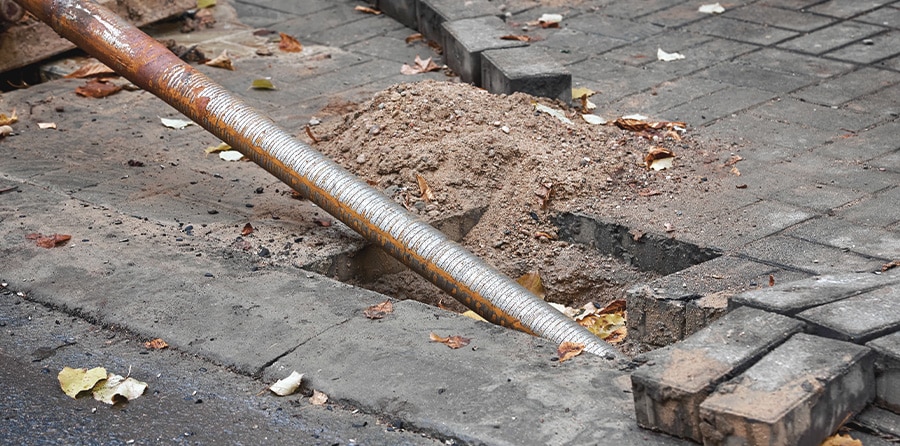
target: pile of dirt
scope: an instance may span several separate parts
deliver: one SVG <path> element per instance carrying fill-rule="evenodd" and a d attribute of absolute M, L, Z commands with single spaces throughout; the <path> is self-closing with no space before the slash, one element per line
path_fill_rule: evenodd
<path fill-rule="evenodd" d="M 673 196 L 685 188 L 704 187 L 692 178 L 676 176 L 678 166 L 703 164 L 700 158 L 709 155 L 694 143 L 689 132 L 658 131 L 642 132 L 624 131 L 612 125 L 593 125 L 585 122 L 577 111 L 559 102 L 524 94 L 494 95 L 465 83 L 426 81 L 395 86 L 380 92 L 353 113 L 330 119 L 320 116 L 322 123 L 310 129 L 316 140 L 314 146 L 409 209 L 431 222 L 475 208 L 486 207 L 486 213 L 460 243 L 514 279 L 529 271 L 539 271 L 546 289 L 547 300 L 573 306 L 591 301 L 601 305 L 621 296 L 622 289 L 653 277 L 587 247 L 558 240 L 551 216 L 564 211 L 608 215 L 624 204 L 660 195 Z M 409 272 L 358 285 L 391 295 L 435 303 L 443 299 L 442 292 Z M 676 153 L 675 169 L 655 171 L 645 167 L 646 153 L 661 147 Z M 563 112 L 571 123 L 536 109 L 536 103 Z"/>

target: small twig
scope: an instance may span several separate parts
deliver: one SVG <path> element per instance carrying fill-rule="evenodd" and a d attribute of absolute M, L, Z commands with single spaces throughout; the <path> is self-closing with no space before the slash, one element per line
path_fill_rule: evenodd
<path fill-rule="evenodd" d="M 13 186 L 9 187 L 0 189 L 0 194 L 2 194 L 8 192 L 14 191 L 18 189 L 18 186 Z"/>
<path fill-rule="evenodd" d="M 319 141 L 312 132 L 311 128 L 308 124 L 305 129 L 307 134 L 310 138 L 314 144 L 319 142 Z"/>

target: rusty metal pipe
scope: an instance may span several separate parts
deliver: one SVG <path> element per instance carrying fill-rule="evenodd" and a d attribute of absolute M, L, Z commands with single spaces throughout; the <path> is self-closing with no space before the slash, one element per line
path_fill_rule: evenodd
<path fill-rule="evenodd" d="M 544 302 L 525 289 L 329 159 L 276 126 L 272 120 L 253 109 L 173 54 L 161 44 L 101 6 L 83 0 L 18 0 L 23 7 L 65 37 L 135 84 L 157 96 L 362 235 L 489 321 L 540 336 L 558 343 L 567 341 L 585 344 L 586 351 L 611 359 L 621 357 L 615 349 Z"/>

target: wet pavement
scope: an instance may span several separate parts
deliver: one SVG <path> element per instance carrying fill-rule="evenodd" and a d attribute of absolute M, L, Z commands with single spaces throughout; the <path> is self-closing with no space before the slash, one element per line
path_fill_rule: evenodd
<path fill-rule="evenodd" d="M 308 374 L 309 385 L 367 414 L 401 420 L 410 430 L 461 443 L 522 444 L 676 444 L 682 441 L 636 427 L 629 372 L 590 357 L 562 364 L 550 361 L 556 346 L 411 302 L 399 303 L 396 317 L 374 323 L 361 316 L 362 310 L 385 297 L 294 268 L 268 268 L 258 249 L 275 250 L 290 242 L 300 265 L 361 241 L 344 227 L 315 225 L 309 215 L 321 211 L 290 198 L 284 187 L 260 169 L 246 163 L 223 163 L 198 151 L 219 142 L 196 126 L 177 131 L 160 126 L 157 117 L 181 117 L 147 92 L 127 92 L 99 101 L 76 97 L 72 92 L 82 81 L 60 80 L 0 95 L 0 112 L 18 108 L 21 120 L 14 135 L 0 141 L 0 279 L 9 284 L 5 302 L 52 307 L 76 323 L 121 327 L 141 339 L 164 337 L 175 351 L 210 365 L 171 364 L 171 370 L 202 367 L 257 385 L 283 377 L 293 369 Z M 596 89 L 597 114 L 610 119 L 631 113 L 689 123 L 693 137 L 707 144 L 731 146 L 740 174 L 726 172 L 723 189 L 693 200 L 656 196 L 623 201 L 621 214 L 590 217 L 653 234 L 666 234 L 664 223 L 675 222 L 677 240 L 723 251 L 723 256 L 659 279 L 638 295 L 673 322 L 657 333 L 652 320 L 631 331 L 654 346 L 672 342 L 700 328 L 689 324 L 691 308 L 715 318 L 725 306 L 700 304 L 705 296 L 731 296 L 765 287 L 771 278 L 781 284 L 828 274 L 873 273 L 900 256 L 900 214 L 896 211 L 900 180 L 900 57 L 900 2 L 777 1 L 725 2 L 723 15 L 700 14 L 694 1 L 574 1 L 557 7 L 524 0 L 497 3 L 514 31 L 545 13 L 563 13 L 561 28 L 532 30 L 544 39 L 533 43 L 571 73 L 573 85 Z M 359 1 L 256 1 L 223 5 L 221 23 L 207 34 L 184 35 L 185 41 L 203 36 L 201 47 L 211 55 L 227 48 L 242 69 L 233 73 L 206 67 L 199 68 L 289 129 L 301 129 L 327 104 L 362 101 L 390 84 L 411 81 L 398 68 L 428 48 L 405 43 L 412 31 L 392 18 L 353 11 Z M 17 374 L 59 368 L 57 359 L 31 364 L 14 337 L 18 330 L 48 328 L 24 317 L 11 316 L 19 326 L 6 325 L 0 353 L 20 360 L 4 365 L 4 386 Z M 252 29 L 266 28 L 295 35 L 308 48 L 298 55 L 272 59 L 254 55 L 262 40 Z M 135 344 L 110 357 L 145 381 L 166 369 L 145 359 Z M 270 231 L 250 255 L 233 255 L 233 233 L 251 219 Z M 426 341 L 430 331 L 471 336 L 479 347 L 457 352 Z M 73 234 L 65 248 L 43 250 L 23 238 L 32 232 Z M 252 75 L 271 76 L 279 94 L 246 89 Z M 383 424 L 364 443 L 397 444 Z M 94 402 L 65 401 L 72 412 L 85 418 Z M 255 441 L 261 437 L 198 438 L 199 443 Z M 72 366 L 91 367 L 108 359 L 70 357 Z M 684 60 L 659 62 L 657 49 L 684 54 Z M 308 417 L 310 406 L 296 398 L 293 419 Z M 230 401 L 266 400 L 231 388 Z M 284 439 L 296 425 L 278 426 L 270 435 Z M 85 333 L 74 331 L 79 344 L 58 351 L 80 351 Z M 56 121 L 59 130 L 38 130 L 36 123 Z M 634 214 L 651 204 L 659 210 L 635 219 Z M 0 432 L 23 426 L 6 417 Z M 37 389 L 54 384 L 49 378 L 29 383 Z M 134 432 L 134 438 L 153 443 L 153 434 Z M 352 436 L 338 432 L 334 442 L 349 443 Z M 262 424 L 275 422 L 272 415 L 256 413 Z M 35 444 L 56 439 L 37 433 Z M 441 72 L 419 78 L 447 79 Z M 100 426 L 90 436 L 109 434 Z M 74 430 L 62 438 L 87 435 Z M 53 344 L 46 338 L 31 348 Z M 336 409 L 343 418 L 353 410 Z"/>

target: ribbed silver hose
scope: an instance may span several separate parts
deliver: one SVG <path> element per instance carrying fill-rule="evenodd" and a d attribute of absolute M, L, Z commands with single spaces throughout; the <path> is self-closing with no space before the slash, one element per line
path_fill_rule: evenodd
<path fill-rule="evenodd" d="M 107 10 L 95 4 L 76 0 L 19 0 L 24 7 L 58 32 L 137 85 L 154 94 L 236 149 L 316 204 L 489 321 L 536 334 L 558 344 L 566 341 L 585 344 L 585 351 L 611 359 L 621 357 L 615 349 L 420 219 L 331 160 L 276 126 L 272 120 L 252 108 L 201 73 L 179 59 L 159 43 Z"/>

